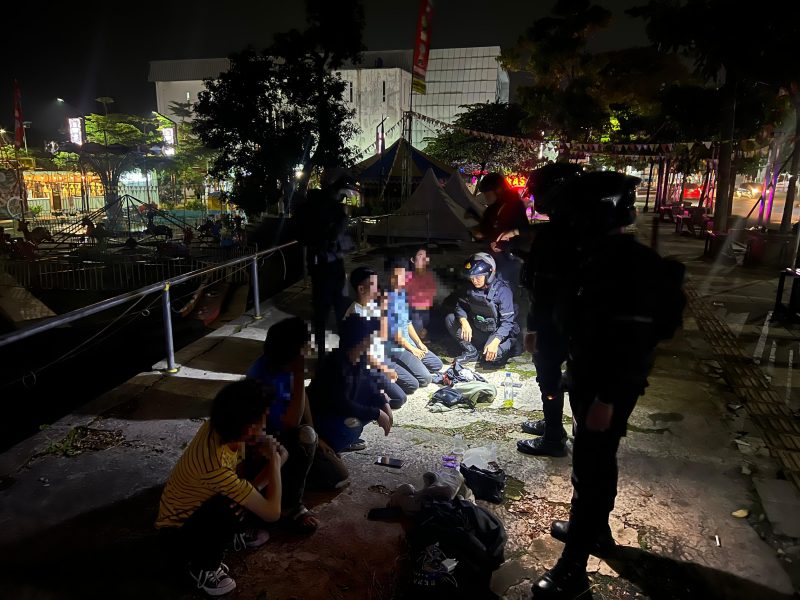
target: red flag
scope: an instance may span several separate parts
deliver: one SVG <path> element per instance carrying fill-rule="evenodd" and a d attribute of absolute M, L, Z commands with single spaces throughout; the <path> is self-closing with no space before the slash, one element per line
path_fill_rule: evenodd
<path fill-rule="evenodd" d="M 431 19 L 433 14 L 433 0 L 420 0 L 420 7 L 419 11 L 417 33 L 413 56 L 412 75 L 412 86 L 413 90 L 420 94 L 425 94 L 426 90 L 426 86 L 425 82 L 429 55 Z"/>
<path fill-rule="evenodd" d="M 14 100 L 13 98 L 14 108 L 15 136 L 15 148 L 19 149 L 23 146 L 24 138 L 24 129 L 20 89 L 16 78 L 13 83 L 14 87 Z"/>

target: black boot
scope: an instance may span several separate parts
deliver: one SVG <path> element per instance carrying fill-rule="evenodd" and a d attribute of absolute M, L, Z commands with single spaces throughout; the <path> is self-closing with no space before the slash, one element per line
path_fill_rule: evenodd
<path fill-rule="evenodd" d="M 479 358 L 479 354 L 477 349 L 471 344 L 467 342 L 461 341 L 460 345 L 463 351 L 462 354 L 455 358 L 460 362 L 471 362 L 475 361 Z"/>
<path fill-rule="evenodd" d="M 524 433 L 540 436 L 545 436 L 545 419 L 540 419 L 535 421 L 526 421 L 522 423 L 521 428 Z M 567 431 L 562 427 L 562 440 L 567 440 Z"/>
<path fill-rule="evenodd" d="M 563 457 L 567 455 L 566 445 L 563 440 L 557 441 L 546 440 L 543 436 L 538 438 L 522 440 L 517 440 L 517 450 L 526 454 L 533 455 L 559 457 Z"/>
<path fill-rule="evenodd" d="M 561 558 L 553 568 L 545 572 L 532 586 L 532 599 L 537 600 L 592 600 L 591 586 L 586 573 L 585 568 Z"/>
<path fill-rule="evenodd" d="M 600 534 L 592 545 L 590 550 L 593 555 L 600 557 L 607 556 L 613 553 L 617 546 L 609 527 L 607 525 L 605 530 Z M 569 521 L 557 520 L 551 523 L 551 536 L 560 541 L 566 543 L 569 527 Z"/>

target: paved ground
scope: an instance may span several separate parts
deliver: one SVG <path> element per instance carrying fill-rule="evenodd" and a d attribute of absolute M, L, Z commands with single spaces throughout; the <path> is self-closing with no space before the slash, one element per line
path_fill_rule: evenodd
<path fill-rule="evenodd" d="M 721 331 L 732 330 L 750 357 L 748 331 L 756 331 L 769 290 L 769 274 L 705 263 L 698 259 L 703 243 L 669 233 L 660 236 L 662 251 L 686 259 L 696 293 L 682 333 L 661 348 L 650 386 L 632 418 L 631 432 L 620 448 L 621 483 L 611 528 L 624 548 L 606 562 L 591 562 L 597 598 L 766 598 L 788 598 L 800 585 L 800 551 L 792 517 L 800 513 L 783 481 L 784 467 L 770 455 L 766 440 L 732 384 L 718 348 L 709 344 L 708 313 L 716 317 Z M 195 597 L 162 554 L 150 527 L 163 480 L 207 412 L 209 400 L 226 381 L 239 377 L 257 354 L 267 326 L 288 312 L 305 315 L 309 291 L 301 282 L 278 296 L 265 309 L 265 320 L 240 319 L 177 353 L 183 369 L 176 378 L 145 372 L 0 457 L 0 568 L 4 573 L 4 592 L 15 598 Z M 528 598 L 531 578 L 555 560 L 562 546 L 547 535 L 550 520 L 566 516 L 570 494 L 569 459 L 536 459 L 515 452 L 520 421 L 540 415 L 541 404 L 531 364 L 521 356 L 508 369 L 520 387 L 511 406 L 501 398 L 479 410 L 432 414 L 425 406 L 432 389 L 419 390 L 396 415 L 395 427 L 387 438 L 373 425 L 364 430 L 369 449 L 345 456 L 352 473 L 353 485 L 338 495 L 310 494 L 323 525 L 313 537 L 297 538 L 275 526 L 272 540 L 259 551 L 231 555 L 228 561 L 240 585 L 234 598 L 398 598 L 407 562 L 403 525 L 366 521 L 367 509 L 385 504 L 388 492 L 407 480 L 416 483 L 452 448 L 452 435 L 462 433 L 471 447 L 496 442 L 499 462 L 511 477 L 503 504 L 491 507 L 503 519 L 509 534 L 505 564 L 496 574 L 492 587 L 505 598 Z M 461 262 L 470 249 L 445 248 L 432 253 L 444 287 L 455 281 L 448 270 Z M 720 298 L 741 284 L 754 295 L 739 331 L 734 309 Z M 770 392 L 789 390 L 789 405 L 794 401 L 794 386 L 781 386 L 780 345 L 775 351 Z M 400 471 L 373 466 L 375 455 L 399 456 L 407 462 Z M 763 341 L 765 349 L 793 331 L 772 326 Z M 365 254 L 355 259 L 362 264 L 380 264 L 381 254 Z M 746 519 L 731 516 L 742 508 L 750 512 Z M 499 384 L 504 372 L 487 374 Z"/>

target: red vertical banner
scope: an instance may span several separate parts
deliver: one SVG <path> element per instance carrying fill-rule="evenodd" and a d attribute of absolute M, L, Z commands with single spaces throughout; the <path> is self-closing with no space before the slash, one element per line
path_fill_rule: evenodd
<path fill-rule="evenodd" d="M 13 103 L 15 132 L 15 148 L 18 149 L 22 148 L 24 141 L 24 127 L 21 100 L 21 92 L 16 78 L 13 83 Z"/>
<path fill-rule="evenodd" d="M 412 75 L 412 90 L 420 94 L 426 94 L 426 75 L 429 56 L 430 43 L 431 21 L 433 13 L 433 0 L 420 0 L 420 6 L 416 39 L 416 43 L 414 49 Z"/>

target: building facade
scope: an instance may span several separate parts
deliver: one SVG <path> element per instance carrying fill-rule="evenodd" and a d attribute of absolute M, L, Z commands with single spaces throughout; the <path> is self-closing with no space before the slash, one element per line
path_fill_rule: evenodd
<path fill-rule="evenodd" d="M 364 51 L 360 64 L 347 65 L 338 71 L 345 83 L 344 100 L 355 111 L 354 120 L 360 131 L 351 144 L 365 157 L 378 152 L 377 134 L 383 121 L 384 144 L 387 148 L 403 134 L 402 114 L 409 110 L 446 123 L 452 123 L 466 105 L 489 102 L 509 102 L 509 77 L 499 64 L 500 46 L 467 48 L 431 49 L 426 80 L 426 95 L 411 94 L 411 70 L 413 55 L 412 50 Z M 206 59 L 200 60 L 151 61 L 149 80 L 155 84 L 158 111 L 171 118 L 175 118 L 169 107 L 172 102 L 196 102 L 198 92 L 204 89 L 203 80 L 216 77 L 230 67 L 228 59 Z M 415 147 L 425 149 L 425 138 L 435 136 L 437 128 L 416 118 L 413 123 L 412 142 Z"/>

